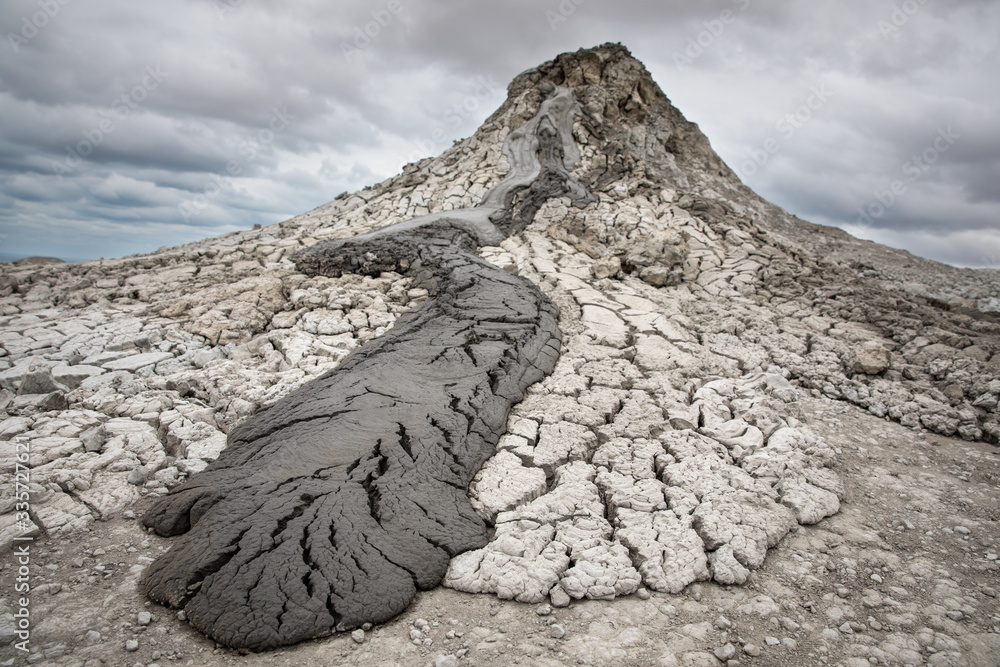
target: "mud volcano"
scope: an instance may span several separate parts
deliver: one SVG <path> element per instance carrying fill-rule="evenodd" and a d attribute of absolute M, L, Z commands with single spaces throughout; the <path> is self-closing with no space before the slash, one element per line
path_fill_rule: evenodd
<path fill-rule="evenodd" d="M 356 352 L 339 367 L 253 416 L 230 434 L 228 447 L 211 466 L 155 504 L 143 521 L 160 535 L 184 537 L 149 568 L 144 585 L 151 599 L 185 610 L 192 624 L 221 643 L 238 648 L 265 649 L 389 619 L 406 609 L 418 590 L 438 586 L 453 555 L 486 545 L 488 529 L 469 504 L 468 486 L 505 431 L 508 413 L 527 387 L 551 372 L 559 356 L 558 308 L 528 280 L 510 275 L 475 256 L 480 245 L 496 245 L 512 231 L 520 231 L 547 199 L 570 194 L 583 205 L 589 197 L 566 173 L 580 158 L 570 132 L 578 107 L 572 90 L 548 84 L 538 114 L 503 144 L 511 172 L 477 207 L 413 219 L 357 238 L 322 243 L 297 253 L 292 259 L 303 272 L 337 277 L 346 272 L 378 275 L 388 270 L 410 275 L 431 294 L 428 302 L 380 340 Z"/>
<path fill-rule="evenodd" d="M 0 490 L 0 555 L 28 537 L 32 543 L 32 664 L 190 662 L 216 666 L 236 659 L 208 639 L 246 651 L 286 645 L 280 659 L 301 665 L 463 662 L 483 664 L 707 664 L 734 659 L 771 664 L 857 663 L 995 666 L 1000 650 L 1000 618 L 995 615 L 1000 486 L 1000 272 L 946 266 L 798 219 L 746 188 L 624 47 L 609 44 L 559 56 L 514 78 L 506 101 L 473 135 L 383 181 L 283 222 L 136 256 L 75 264 L 0 264 L 0 469 L 14 475 L 16 448 L 31 449 L 31 513 L 18 514 L 12 484 Z M 10 636 L 12 599 L 0 597 L 0 636 Z M 304 640 L 383 621 L 376 628 L 316 641 Z"/>

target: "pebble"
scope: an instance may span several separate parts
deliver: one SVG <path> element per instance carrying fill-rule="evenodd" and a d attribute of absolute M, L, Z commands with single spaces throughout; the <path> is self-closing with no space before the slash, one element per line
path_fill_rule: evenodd
<path fill-rule="evenodd" d="M 760 647 L 750 643 L 748 643 L 743 646 L 744 653 L 752 657 L 758 657 L 761 653 Z"/>
<path fill-rule="evenodd" d="M 714 622 L 714 626 L 721 631 L 725 631 L 731 628 L 732 626 L 731 622 L 723 616 L 719 616 Z"/>
<path fill-rule="evenodd" d="M 959 525 L 953 528 L 954 532 L 964 535 L 967 535 L 971 534 L 971 530 L 964 526 Z"/>
<path fill-rule="evenodd" d="M 365 639 L 365 632 L 362 628 L 358 628 L 351 633 L 351 637 L 354 642 L 358 644 L 362 644 Z"/>
<path fill-rule="evenodd" d="M 883 583 L 883 579 L 882 578 L 879 574 L 875 573 L 874 573 L 870 575 L 870 580 L 875 581 L 877 583 Z"/>
<path fill-rule="evenodd" d="M 85 635 L 84 640 L 89 644 L 96 644 L 101 642 L 102 636 L 100 632 L 93 630 L 88 630 Z"/>
<path fill-rule="evenodd" d="M 552 606 L 546 603 L 536 608 L 536 614 L 540 616 L 550 616 L 553 612 Z"/>
<path fill-rule="evenodd" d="M 838 629 L 841 633 L 849 635 L 853 634 L 854 632 L 849 622 L 844 622 Z"/>
<path fill-rule="evenodd" d="M 776 646 L 781 643 L 779 639 L 775 637 L 771 636 L 765 636 L 765 643 L 769 646 Z"/>
<path fill-rule="evenodd" d="M 714 650 L 714 654 L 718 660 L 725 662 L 735 657 L 736 653 L 736 648 L 732 643 L 728 643 Z"/>
<path fill-rule="evenodd" d="M 559 586 L 555 586 L 550 593 L 550 600 L 553 607 L 560 608 L 567 607 L 570 603 L 570 596 Z"/>
<path fill-rule="evenodd" d="M 152 619 L 151 613 L 146 611 L 138 612 L 137 619 L 137 624 L 141 626 L 147 626 L 151 623 Z"/>
<path fill-rule="evenodd" d="M 139 648 L 139 642 L 133 639 L 130 639 L 125 642 L 125 650 L 128 652 L 136 652 Z"/>
<path fill-rule="evenodd" d="M 550 635 L 552 638 L 559 639 L 563 638 L 566 634 L 564 629 L 561 625 L 555 624 L 550 627 Z"/>
<path fill-rule="evenodd" d="M 799 623 L 788 617 L 782 617 L 780 620 L 781 626 L 786 630 L 790 632 L 797 632 L 801 627 Z"/>
<path fill-rule="evenodd" d="M 651 593 L 645 587 L 641 587 L 637 590 L 636 595 L 642 600 L 647 600 L 651 598 Z"/>

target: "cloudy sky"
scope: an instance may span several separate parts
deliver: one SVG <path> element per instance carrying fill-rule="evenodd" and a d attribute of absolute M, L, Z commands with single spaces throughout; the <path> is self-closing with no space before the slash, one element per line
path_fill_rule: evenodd
<path fill-rule="evenodd" d="M 408 161 L 435 154 L 472 132 L 503 101 L 510 78 L 560 53 L 619 40 L 644 62 L 671 100 L 706 133 L 721 156 L 755 190 L 799 216 L 932 258 L 964 266 L 1000 266 L 1000 4 L 994 0 L 689 1 L 669 0 L 506 0 L 486 3 L 437 0 L 163 0 L 152 4 L 119 0 L 3 0 L 0 14 L 0 256 L 39 254 L 74 259 L 120 256 L 283 220 L 396 173 Z"/>

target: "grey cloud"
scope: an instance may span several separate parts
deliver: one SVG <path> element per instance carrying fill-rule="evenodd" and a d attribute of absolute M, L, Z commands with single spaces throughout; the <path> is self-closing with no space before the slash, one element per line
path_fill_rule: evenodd
<path fill-rule="evenodd" d="M 620 40 L 645 62 L 675 104 L 704 129 L 723 158 L 737 170 L 775 129 L 776 121 L 802 104 L 812 84 L 827 82 L 836 95 L 744 181 L 782 206 L 817 222 L 850 226 L 877 191 L 898 178 L 906 160 L 931 144 L 938 127 L 953 126 L 963 137 L 866 231 L 948 261 L 976 264 L 969 235 L 1000 228 L 1000 98 L 991 82 L 998 63 L 995 34 L 1000 8 L 985 0 L 934 0 L 883 36 L 878 21 L 891 20 L 892 5 L 851 0 L 834 4 L 749 0 L 708 2 L 518 0 L 502 3 L 456 3 L 443 0 L 402 0 L 402 11 L 386 19 L 386 1 L 293 4 L 270 0 L 246 0 L 229 7 L 214 0 L 170 0 L 160 3 L 96 0 L 69 3 L 17 53 L 0 58 L 0 229 L 4 250 L 32 254 L 137 252 L 286 217 L 388 176 L 406 161 L 438 152 L 476 128 L 503 99 L 505 85 L 518 73 L 564 51 Z M 141 84 L 146 66 L 160 66 L 170 74 L 79 166 L 59 180 L 50 165 L 94 127 L 116 99 Z M 678 69 L 674 57 L 728 9 L 736 16 L 686 68 Z M 286 107 L 296 119 L 246 159 L 243 141 L 267 126 L 274 107 Z M 204 191 L 235 159 L 241 171 L 195 215 L 183 217 L 179 207 Z M 16 30 L 35 2 L 18 0 L 0 5 L 0 28 Z M 378 34 L 348 59 L 343 51 L 366 26 Z M 481 77 L 492 77 L 499 90 L 476 97 Z M 46 245 L 60 228 L 75 241 L 64 246 Z M 471 112 L 453 114 L 472 95 L 479 102 Z"/>

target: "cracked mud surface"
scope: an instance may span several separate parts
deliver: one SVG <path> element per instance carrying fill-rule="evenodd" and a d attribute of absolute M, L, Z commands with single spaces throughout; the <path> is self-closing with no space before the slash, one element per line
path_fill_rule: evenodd
<path fill-rule="evenodd" d="M 185 610 L 189 621 L 222 644 L 261 650 L 388 620 L 405 610 L 417 592 L 438 586 L 453 556 L 487 544 L 487 527 L 469 505 L 467 487 L 504 432 L 508 412 L 530 386 L 552 371 L 560 350 L 556 308 L 530 281 L 508 274 L 474 256 L 478 243 L 498 236 L 484 216 L 511 208 L 518 190 L 530 187 L 542 171 L 565 174 L 561 148 L 539 158 L 539 133 L 568 136 L 574 103 L 571 91 L 550 87 L 540 113 L 504 149 L 512 159 L 511 173 L 476 209 L 410 221 L 355 239 L 323 242 L 292 257 L 303 272 L 338 277 L 346 272 L 373 274 L 412 270 L 430 297 L 421 309 L 331 371 L 260 412 L 230 432 L 228 446 L 208 468 L 158 502 L 143 521 L 162 536 L 184 535 L 170 552 L 151 565 L 144 585 L 152 599 Z M 535 188 L 543 200 L 564 190 Z"/>
<path fill-rule="evenodd" d="M 19 519 L 12 489 L 0 488 L 0 576 L 13 576 L 13 537 L 31 535 L 33 635 L 28 656 L 0 649 L 0 665 L 327 664 L 493 664 L 778 665 L 994 665 L 1000 652 L 997 614 L 1000 393 L 1000 276 L 936 264 L 795 219 L 745 189 L 622 46 L 607 45 L 558 58 L 514 79 L 506 102 L 473 137 L 387 181 L 283 223 L 134 257 L 72 265 L 0 266 L 0 466 L 13 474 L 16 447 L 31 447 L 30 514 Z M 319 603 L 323 590 L 353 590 L 353 581 L 301 578 L 330 543 L 330 526 L 353 520 L 389 535 L 371 513 L 413 516 L 393 559 L 429 554 L 396 570 L 406 595 L 435 575 L 450 587 L 416 592 L 412 605 L 391 621 L 257 655 L 240 655 L 201 636 L 188 615 L 148 602 L 139 583 L 165 572 L 164 590 L 194 605 L 217 567 L 238 603 L 269 588 L 286 590 L 245 625 L 259 636 L 281 637 L 279 620 L 301 613 L 323 633 L 344 622 Z M 482 425 L 446 421 L 453 393 L 426 391 L 404 406 L 394 369 L 372 361 L 386 354 L 411 369 L 464 328 L 455 356 L 434 360 L 446 368 L 498 363 L 504 387 L 461 377 L 462 412 L 499 388 L 492 409 L 474 411 Z M 334 394 L 372 426 L 372 440 L 326 439 Z M 386 566 L 388 546 L 347 540 L 348 568 Z M 496 305 L 492 293 L 509 309 L 536 313 L 520 321 L 467 317 L 463 298 Z M 559 337 L 562 346 L 549 375 L 523 388 L 516 377 L 543 376 L 533 344 Z M 458 526 L 451 538 L 439 536 L 422 499 L 431 494 Z M 555 85 L 575 91 L 581 113 L 566 133 L 558 103 Z M 247 613 L 202 600 L 196 627 Z M 281 455 L 292 433 L 321 452 L 322 462 Z M 8 637 L 17 601 L 7 587 L 0 591 L 0 637 Z M 313 479 L 338 450 L 346 457 L 338 481 Z M 540 160 L 520 170 L 505 145 L 524 146 Z M 367 400 L 351 380 L 360 369 L 379 384 Z M 167 540 L 142 529 L 145 512 L 166 532 L 193 530 Z M 407 492 L 390 477 L 405 470 L 423 480 Z M 461 453 L 444 435 L 472 434 L 471 448 Z M 491 289 L 459 289 L 472 277 L 497 282 Z M 234 541 L 259 517 L 256 543 Z M 443 327 L 435 343 L 420 338 L 435 321 Z M 445 539 L 472 547 L 453 558 Z M 171 545 L 190 539 L 201 546 L 175 553 Z M 404 604 L 388 597 L 370 609 Z"/>

